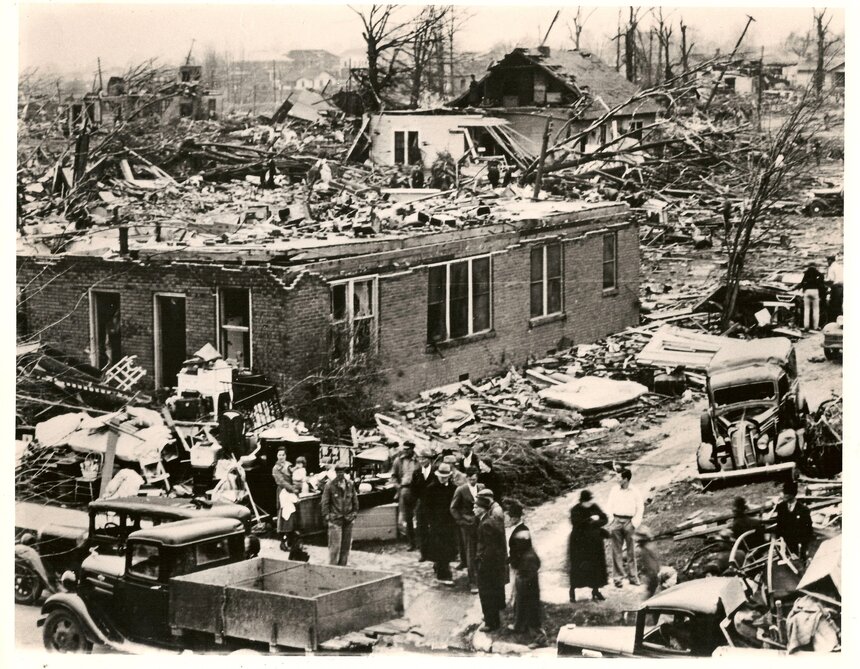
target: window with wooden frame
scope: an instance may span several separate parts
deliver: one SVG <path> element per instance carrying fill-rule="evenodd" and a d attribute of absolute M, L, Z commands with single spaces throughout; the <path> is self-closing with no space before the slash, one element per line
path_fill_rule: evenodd
<path fill-rule="evenodd" d="M 222 288 L 218 290 L 219 338 L 220 352 L 224 359 L 239 368 L 250 369 L 252 361 L 251 322 L 251 297 L 250 290 L 246 288 Z"/>
<path fill-rule="evenodd" d="M 394 131 L 394 163 L 399 165 L 410 164 L 414 164 L 421 161 L 421 155 L 419 145 L 419 131 Z"/>
<path fill-rule="evenodd" d="M 602 282 L 604 291 L 610 291 L 617 288 L 617 232 L 603 234 L 603 259 L 602 266 L 603 278 Z"/>
<path fill-rule="evenodd" d="M 491 259 L 488 255 L 436 265 L 429 267 L 427 336 L 428 342 L 432 343 L 456 339 L 489 331 L 491 327 Z"/>
<path fill-rule="evenodd" d="M 633 120 L 630 125 L 631 137 L 637 140 L 641 140 L 642 139 L 644 123 L 643 121 L 637 121 Z"/>
<path fill-rule="evenodd" d="M 375 352 L 377 344 L 377 303 L 378 279 L 374 276 L 335 282 L 330 283 L 331 309 L 331 351 L 334 358 L 347 359 L 357 354 Z"/>
<path fill-rule="evenodd" d="M 532 246 L 530 254 L 531 258 L 530 281 L 530 318 L 536 318 L 562 313 L 562 256 L 560 243 Z"/>

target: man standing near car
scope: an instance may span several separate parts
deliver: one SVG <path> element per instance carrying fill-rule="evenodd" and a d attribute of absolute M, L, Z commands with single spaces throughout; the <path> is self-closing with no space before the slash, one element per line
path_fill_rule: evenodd
<path fill-rule="evenodd" d="M 843 266 L 842 262 L 837 261 L 835 255 L 831 255 L 827 257 L 828 266 L 825 279 L 825 282 L 829 290 L 829 295 L 827 305 L 827 322 L 835 322 L 839 316 L 843 314 Z"/>
<path fill-rule="evenodd" d="M 343 463 L 336 463 L 335 468 L 335 478 L 327 483 L 323 491 L 321 502 L 322 514 L 328 525 L 328 537 L 329 561 L 330 565 L 347 566 L 351 546 L 353 525 L 358 512 L 358 500 L 357 493 L 352 481 L 344 475 L 349 466 Z"/>
<path fill-rule="evenodd" d="M 809 510 L 803 503 L 797 500 L 798 484 L 792 480 L 786 482 L 783 487 L 783 499 L 776 505 L 776 535 L 784 540 L 790 551 L 802 559 L 806 560 L 808 546 L 813 536 L 812 522 Z"/>
<path fill-rule="evenodd" d="M 610 519 L 609 528 L 611 542 L 614 583 L 615 587 L 622 587 L 622 580 L 625 576 L 631 585 L 639 585 L 634 538 L 635 530 L 641 523 L 644 512 L 644 503 L 638 491 L 630 485 L 632 474 L 629 469 L 621 469 L 617 485 L 610 491 L 605 510 Z M 627 570 L 624 564 L 624 550 L 626 546 Z"/>

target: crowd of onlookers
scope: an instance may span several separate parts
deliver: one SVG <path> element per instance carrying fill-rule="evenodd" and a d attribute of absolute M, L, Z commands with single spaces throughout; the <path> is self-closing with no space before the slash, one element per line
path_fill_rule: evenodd
<path fill-rule="evenodd" d="M 458 452 L 438 455 L 416 454 L 415 443 L 403 442 L 393 462 L 390 479 L 397 489 L 398 529 L 421 561 L 431 561 L 438 584 L 455 587 L 454 569 L 465 572 L 465 587 L 479 596 L 486 630 L 497 630 L 501 624 L 501 612 L 506 606 L 505 587 L 513 576 L 514 632 L 539 632 L 541 625 L 539 574 L 541 562 L 532 544 L 531 532 L 523 520 L 523 505 L 516 499 L 505 499 L 502 482 L 488 459 L 480 457 L 469 442 L 461 442 Z M 662 565 L 654 547 L 654 536 L 643 523 L 644 499 L 632 483 L 631 470 L 622 468 L 601 509 L 590 490 L 582 490 L 577 504 L 570 509 L 571 528 L 567 556 L 570 602 L 577 602 L 577 590 L 588 589 L 590 601 L 605 601 L 602 589 L 611 579 L 616 588 L 644 585 L 646 597 L 677 582 L 677 574 L 671 566 Z M 328 527 L 329 563 L 335 565 L 347 565 L 352 539 L 352 527 L 358 512 L 358 496 L 354 482 L 346 475 L 347 465 L 337 463 L 322 490 L 321 510 Z M 308 560 L 299 533 L 295 531 L 295 505 L 304 475 L 302 463 L 289 464 L 282 449 L 272 472 L 278 487 L 278 531 L 281 537 L 281 549 L 290 553 L 290 559 Z M 783 538 L 791 552 L 804 559 L 812 535 L 809 511 L 797 498 L 797 484 L 791 481 L 783 488 L 783 499 L 776 509 L 775 535 Z M 747 533 L 746 545 L 753 546 L 764 541 L 763 523 L 750 515 L 743 498 L 735 499 L 730 542 Z M 717 554 L 705 575 L 723 574 L 729 566 L 727 550 L 721 563 Z M 605 542 L 609 542 L 611 554 L 610 569 L 606 565 Z"/>

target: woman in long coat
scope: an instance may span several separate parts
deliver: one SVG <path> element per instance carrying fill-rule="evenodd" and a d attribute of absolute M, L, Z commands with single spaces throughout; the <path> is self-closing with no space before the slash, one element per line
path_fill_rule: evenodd
<path fill-rule="evenodd" d="M 571 602 L 576 601 L 575 589 L 579 587 L 587 587 L 592 589 L 592 600 L 601 602 L 605 599 L 599 589 L 607 584 L 607 573 L 604 546 L 604 527 L 608 521 L 607 516 L 594 501 L 590 491 L 582 490 L 580 497 L 580 502 L 570 510 L 571 530 L 568 551 L 568 566 L 570 583 L 569 596 Z"/>

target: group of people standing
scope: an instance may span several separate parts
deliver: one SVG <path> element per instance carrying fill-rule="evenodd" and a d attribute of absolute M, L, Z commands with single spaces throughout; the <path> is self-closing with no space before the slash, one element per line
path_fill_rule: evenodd
<path fill-rule="evenodd" d="M 418 550 L 422 561 L 432 561 L 436 580 L 449 588 L 455 585 L 451 563 L 460 558 L 457 569 L 466 569 L 469 592 L 479 595 L 486 630 L 496 630 L 501 624 L 501 612 L 506 606 L 505 587 L 509 580 L 509 567 L 515 570 L 515 630 L 524 632 L 540 628 L 540 600 L 537 573 L 541 563 L 532 547 L 528 529 L 522 522 L 522 505 L 514 500 L 508 500 L 508 524 L 514 528 L 508 541 L 505 530 L 506 515 L 500 503 L 502 493 L 501 484 L 489 461 L 480 459 L 468 442 L 460 444 L 460 458 L 452 454 L 442 456 L 435 462 L 427 456 L 415 457 L 415 444 L 406 441 L 392 468 L 392 479 L 398 487 L 399 518 L 411 550 Z"/>
<path fill-rule="evenodd" d="M 817 330 L 827 323 L 835 321 L 843 312 L 843 265 L 841 261 L 837 261 L 836 256 L 830 254 L 827 258 L 828 266 L 825 274 L 821 273 L 814 264 L 808 265 L 797 288 L 802 291 L 803 316 L 802 327 L 808 330 Z"/>

